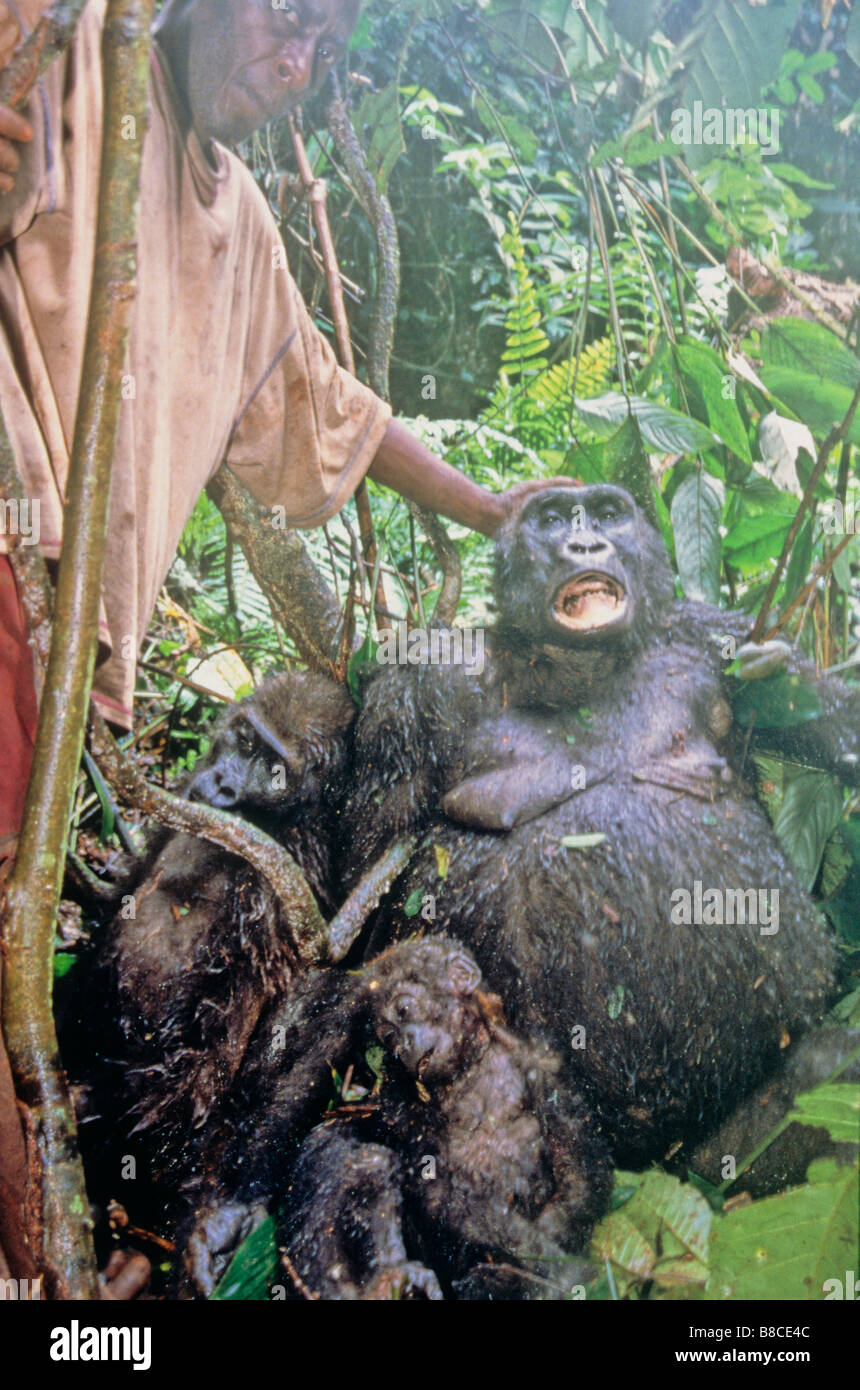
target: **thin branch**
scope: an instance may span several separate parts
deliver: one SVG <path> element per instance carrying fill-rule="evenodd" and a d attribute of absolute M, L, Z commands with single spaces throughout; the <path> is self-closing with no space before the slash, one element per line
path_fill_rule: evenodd
<path fill-rule="evenodd" d="M 325 180 L 314 177 L 301 134 L 291 117 L 290 126 L 293 147 L 301 179 L 309 200 L 311 213 L 319 244 L 340 362 L 354 376 L 355 363 L 343 292 L 343 283 L 327 211 L 327 186 Z M 362 480 L 354 494 L 363 552 L 369 568 L 374 568 L 378 549 L 367 486 Z M 377 613 L 384 612 L 389 606 L 383 578 L 379 575 L 377 587 Z"/>
<path fill-rule="evenodd" d="M 368 917 L 409 863 L 417 843 L 417 837 L 411 836 L 394 843 L 364 875 L 328 926 L 329 960 L 333 964 L 342 961 L 358 937 Z"/>

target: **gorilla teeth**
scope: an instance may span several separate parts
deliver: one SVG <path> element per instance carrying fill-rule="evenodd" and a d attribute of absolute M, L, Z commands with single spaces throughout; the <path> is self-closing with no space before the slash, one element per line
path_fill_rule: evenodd
<path fill-rule="evenodd" d="M 556 618 L 566 626 L 573 629 L 586 629 L 604 626 L 614 620 L 624 602 L 624 593 L 618 582 L 606 575 L 589 574 L 578 578 L 564 586 L 556 598 L 555 607 Z"/>

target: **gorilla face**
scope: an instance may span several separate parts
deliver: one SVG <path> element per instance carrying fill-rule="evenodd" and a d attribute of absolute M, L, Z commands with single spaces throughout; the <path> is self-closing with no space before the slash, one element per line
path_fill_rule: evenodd
<path fill-rule="evenodd" d="M 501 620 L 535 641 L 570 647 L 612 646 L 619 643 L 643 622 L 650 603 L 671 600 L 672 580 L 662 543 L 625 490 L 605 483 L 592 486 L 548 489 L 533 496 L 499 534 L 496 553 L 496 592 Z"/>
<path fill-rule="evenodd" d="M 354 717 L 354 706 L 345 690 L 325 678 L 291 675 L 271 680 L 232 709 L 220 721 L 209 753 L 199 762 L 184 790 L 188 799 L 246 815 L 252 821 L 268 815 L 279 817 L 317 803 L 344 758 L 348 733 Z"/>

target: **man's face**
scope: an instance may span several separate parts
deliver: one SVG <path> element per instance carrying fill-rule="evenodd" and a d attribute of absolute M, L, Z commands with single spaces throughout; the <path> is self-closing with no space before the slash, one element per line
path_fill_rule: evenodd
<path fill-rule="evenodd" d="M 271 120 L 286 113 L 320 85 L 329 69 L 343 57 L 358 14 L 360 0 L 225 0 L 197 0 L 190 9 L 187 78 L 187 95 L 195 128 L 201 139 L 214 138 L 225 144 L 235 144 Z"/>

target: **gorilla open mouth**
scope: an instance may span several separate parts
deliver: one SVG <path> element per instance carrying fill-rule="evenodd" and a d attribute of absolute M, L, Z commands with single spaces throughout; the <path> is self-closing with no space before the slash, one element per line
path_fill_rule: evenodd
<path fill-rule="evenodd" d="M 614 624 L 623 617 L 627 606 L 627 598 L 621 583 L 607 574 L 599 572 L 590 572 L 579 576 L 563 585 L 556 594 L 553 606 L 553 615 L 556 622 L 571 631 L 587 631 L 601 628 Z"/>

